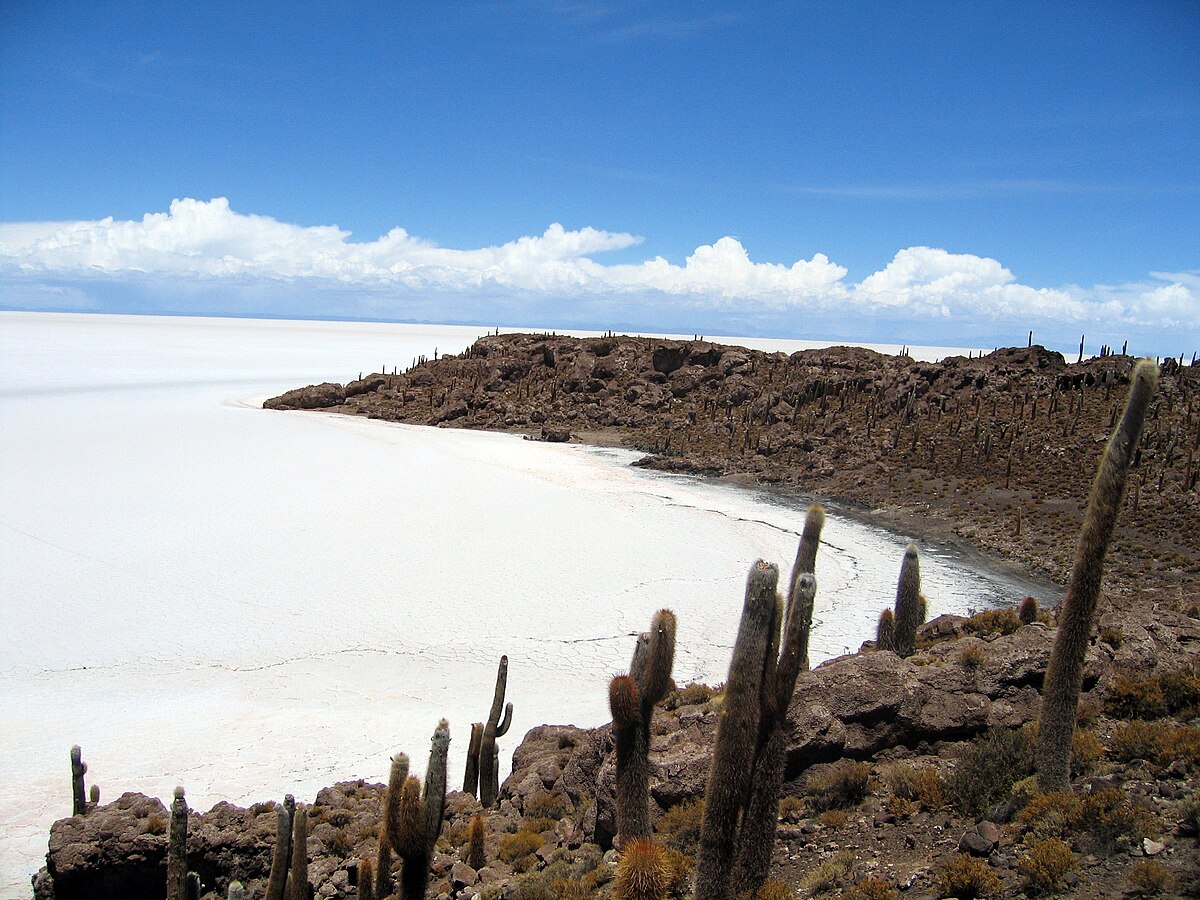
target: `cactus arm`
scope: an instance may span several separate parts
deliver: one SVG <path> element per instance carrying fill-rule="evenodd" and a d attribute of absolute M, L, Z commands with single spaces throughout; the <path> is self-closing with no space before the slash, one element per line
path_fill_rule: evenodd
<path fill-rule="evenodd" d="M 381 835 L 375 870 L 375 896 L 381 900 L 390 896 L 394 892 L 394 888 L 391 874 L 392 862 L 391 846 L 385 835 Z"/>
<path fill-rule="evenodd" d="M 1104 561 L 1123 497 L 1131 459 L 1141 434 L 1146 414 L 1157 381 L 1158 367 L 1147 359 L 1136 364 L 1125 410 L 1105 449 L 1092 489 L 1081 530 L 1067 593 L 1059 611 L 1057 632 L 1046 671 L 1035 752 L 1035 763 L 1040 790 L 1048 792 L 1069 789 L 1069 759 L 1085 659 L 1101 587 Z"/>
<path fill-rule="evenodd" d="M 402 814 L 401 802 L 403 791 L 408 780 L 409 760 L 407 754 L 399 753 L 392 758 L 388 785 L 385 797 L 383 814 L 384 826 L 381 830 L 380 841 L 386 840 L 392 848 L 399 852 L 395 836 L 402 828 L 401 818 Z"/>
<path fill-rule="evenodd" d="M 657 612 L 653 618 L 640 673 L 636 677 L 643 707 L 652 707 L 665 697 L 671 684 L 677 624 L 675 615 L 669 610 L 664 609 Z"/>
<path fill-rule="evenodd" d="M 513 706 L 511 702 L 506 704 L 503 718 L 495 730 L 495 736 L 498 737 L 504 736 L 508 731 L 511 725 L 512 720 Z"/>
<path fill-rule="evenodd" d="M 706 900 L 727 900 L 731 896 L 730 875 L 733 863 L 738 816 L 746 800 L 752 758 L 758 741 L 759 703 L 766 653 L 770 643 L 769 631 L 775 616 L 778 569 L 759 560 L 752 568 L 748 580 L 742 616 L 732 656 L 707 784 L 696 872 L 695 895 Z"/>
<path fill-rule="evenodd" d="M 291 836 L 291 816 L 287 807 L 281 803 L 276 805 L 277 814 L 276 835 L 268 881 L 264 895 L 264 900 L 282 900 L 285 887 L 290 858 Z"/>
<path fill-rule="evenodd" d="M 895 618 L 893 610 L 889 607 L 882 610 L 878 620 L 876 638 L 876 649 L 895 652 Z"/>
<path fill-rule="evenodd" d="M 609 701 L 612 714 L 616 759 L 616 781 L 615 790 L 617 837 L 622 847 L 631 839 L 648 836 L 650 829 L 648 810 L 648 762 L 643 752 L 641 704 L 637 684 L 632 676 L 617 676 L 610 681 Z"/>

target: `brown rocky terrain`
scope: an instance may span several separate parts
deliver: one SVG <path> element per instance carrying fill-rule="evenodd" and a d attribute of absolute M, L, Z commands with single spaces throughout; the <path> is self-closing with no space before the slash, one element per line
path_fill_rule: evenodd
<path fill-rule="evenodd" d="M 844 504 L 931 537 L 958 537 L 976 549 L 1015 561 L 1025 570 L 1064 582 L 1096 461 L 1124 401 L 1134 358 L 1116 354 L 1072 364 L 1039 346 L 1002 349 L 977 359 L 951 357 L 935 364 L 848 347 L 775 354 L 700 341 L 666 341 L 624 336 L 587 339 L 519 334 L 483 337 L 461 355 L 419 361 L 403 374 L 374 374 L 346 385 L 324 384 L 293 390 L 264 404 L 273 409 L 321 409 L 421 425 L 520 431 L 542 439 L 624 444 L 649 454 L 641 464 L 668 471 L 747 478 Z M 1138 453 L 1127 503 L 1112 545 L 1108 587 L 1157 583 L 1189 584 L 1200 571 L 1200 368 L 1166 360 Z"/>
<path fill-rule="evenodd" d="M 1070 796 L 1035 798 L 1028 781 L 1030 734 L 1055 627 L 1051 615 L 1026 626 L 1004 611 L 927 622 L 913 657 L 865 648 L 801 674 L 790 708 L 785 788 L 772 873 L 797 896 L 930 898 L 1061 893 L 1078 897 L 1200 896 L 1200 599 L 1195 588 L 1200 540 L 1197 488 L 1200 369 L 1167 365 L 1147 424 L 1109 564 L 1099 624 L 1088 653 Z M 413 423 L 526 431 L 539 438 L 620 441 L 652 453 L 645 464 L 677 471 L 752 477 L 906 522 L 906 530 L 949 536 L 1062 580 L 1102 443 L 1123 400 L 1132 360 L 1119 355 L 1072 365 L 1038 347 L 930 364 L 848 348 L 774 355 L 706 343 L 509 335 L 484 338 L 460 356 L 419 362 L 407 372 L 294 390 L 267 404 L 280 409 L 323 409 Z M 590 729 L 545 724 L 524 735 L 496 809 L 484 811 L 470 795 L 451 792 L 429 897 L 528 900 L 614 896 L 615 766 L 611 726 Z M 167 812 L 159 800 L 129 794 L 52 827 L 46 868 L 34 881 L 40 898 L 163 897 Z M 655 712 L 650 752 L 652 812 L 659 841 L 691 858 L 722 695 L 721 690 L 689 685 L 669 694 Z M 376 858 L 384 785 L 345 781 L 321 791 L 310 806 L 309 877 L 316 897 L 355 898 L 357 861 Z M 262 897 L 274 842 L 273 803 L 243 809 L 225 803 L 190 818 L 188 863 L 215 898 L 236 878 L 253 898 Z M 486 866 L 466 865 L 467 824 L 476 812 L 487 818 Z"/>

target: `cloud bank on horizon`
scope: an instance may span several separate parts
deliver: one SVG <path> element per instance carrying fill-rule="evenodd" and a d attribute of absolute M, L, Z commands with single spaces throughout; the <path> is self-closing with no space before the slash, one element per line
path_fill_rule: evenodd
<path fill-rule="evenodd" d="M 659 256 L 636 263 L 598 263 L 592 256 L 635 248 L 642 239 L 632 234 L 550 224 L 544 233 L 476 249 L 446 249 L 396 228 L 375 240 L 357 242 L 336 226 L 303 226 L 234 211 L 226 198 L 174 200 L 168 212 L 148 213 L 139 221 L 0 223 L 0 307 L 103 311 L 358 317 L 597 328 L 620 327 L 804 337 L 830 336 L 859 340 L 985 339 L 1014 343 L 1030 328 L 1061 346 L 1085 332 L 1118 340 L 1122 333 L 1173 348 L 1181 334 L 1200 335 L 1200 270 L 1151 274 L 1143 280 L 1119 285 L 1036 287 L 1023 284 L 996 259 L 922 246 L 901 248 L 884 267 L 857 282 L 847 281 L 848 270 L 819 253 L 788 265 L 753 261 L 737 238 L 725 236 L 695 249 L 680 266 Z"/>

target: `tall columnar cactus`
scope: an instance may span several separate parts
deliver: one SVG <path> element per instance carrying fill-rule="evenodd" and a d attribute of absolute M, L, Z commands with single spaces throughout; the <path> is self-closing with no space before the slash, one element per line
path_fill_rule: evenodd
<path fill-rule="evenodd" d="M 481 738 L 478 757 L 479 789 L 479 800 L 485 808 L 495 806 L 499 787 L 497 738 L 506 734 L 511 724 L 512 716 L 512 704 L 504 702 L 507 681 L 508 659 L 506 655 L 501 657 L 498 669 L 493 704 Z"/>
<path fill-rule="evenodd" d="M 375 895 L 381 900 L 390 896 L 395 891 L 391 872 L 392 866 L 392 850 L 385 831 L 381 831 L 375 869 Z"/>
<path fill-rule="evenodd" d="M 1046 670 L 1035 750 L 1035 764 L 1040 789 L 1047 792 L 1066 790 L 1070 786 L 1069 761 L 1086 652 L 1090 641 L 1102 579 L 1104 561 L 1124 493 L 1128 473 L 1158 377 L 1158 367 L 1147 359 L 1136 364 L 1125 410 L 1105 449 L 1093 486 L 1080 535 L 1066 596 L 1059 609 L 1057 633 Z"/>
<path fill-rule="evenodd" d="M 636 838 L 647 837 L 650 833 L 649 796 L 649 744 L 654 706 L 665 696 L 670 687 L 675 648 L 676 620 L 673 612 L 663 609 L 654 614 L 649 632 L 642 633 L 637 640 L 628 675 L 615 677 L 610 684 L 609 698 L 616 749 L 616 812 L 618 840 L 622 845 Z"/>
<path fill-rule="evenodd" d="M 783 774 L 787 711 L 806 652 L 816 587 L 814 575 L 799 569 L 812 567 L 815 556 L 802 550 L 791 579 L 786 607 L 777 592 L 778 568 L 759 560 L 749 574 L 742 616 L 730 666 L 707 785 L 696 872 L 695 896 L 707 900 L 725 900 L 744 891 L 755 893 L 765 881 L 774 844 L 779 789 Z M 823 515 L 819 509 L 810 512 L 811 546 L 815 548 Z"/>
<path fill-rule="evenodd" d="M 310 888 L 308 878 L 307 840 L 308 836 L 307 809 L 303 804 L 296 807 L 292 818 L 293 826 L 291 859 L 284 896 L 284 900 L 310 900 Z"/>
<path fill-rule="evenodd" d="M 473 797 L 477 796 L 479 779 L 479 759 L 484 727 L 483 723 L 477 722 L 472 724 L 468 746 L 463 785 L 463 792 L 469 794 Z"/>
<path fill-rule="evenodd" d="M 374 876 L 372 864 L 370 858 L 361 858 L 359 862 L 357 873 L 357 894 L 358 900 L 375 900 L 374 881 Z"/>
<path fill-rule="evenodd" d="M 812 504 L 808 510 L 792 573 L 792 578 L 789 587 L 789 600 L 795 593 L 795 582 L 801 574 L 815 574 L 815 564 L 820 542 L 821 533 L 825 523 L 825 513 L 821 504 Z M 812 611 L 811 606 L 803 619 L 802 652 L 800 671 L 809 671 L 808 646 Z"/>
<path fill-rule="evenodd" d="M 895 616 L 891 607 L 886 607 L 880 614 L 877 626 L 876 645 L 877 650 L 895 651 Z"/>
<path fill-rule="evenodd" d="M 290 860 L 291 845 L 292 813 L 286 804 L 276 804 L 277 821 L 276 826 L 276 835 L 268 881 L 264 895 L 264 900 L 283 900 Z"/>
<path fill-rule="evenodd" d="M 485 840 L 486 836 L 486 826 L 482 815 L 474 815 L 470 821 L 466 851 L 466 864 L 478 871 L 486 866 Z"/>
<path fill-rule="evenodd" d="M 72 776 L 73 816 L 82 816 L 87 814 L 88 810 L 84 777 L 87 771 L 87 765 L 82 759 L 80 745 L 74 745 L 70 751 L 71 772 Z"/>
<path fill-rule="evenodd" d="M 186 900 L 188 871 L 186 858 L 188 825 L 188 809 L 183 786 L 178 786 L 175 790 L 170 812 L 167 858 L 167 900 Z"/>
<path fill-rule="evenodd" d="M 429 878 L 429 863 L 441 829 L 445 806 L 446 764 L 449 741 L 448 723 L 442 719 L 433 736 L 423 792 L 419 779 L 407 777 L 408 761 L 404 754 L 398 754 L 393 763 L 393 776 L 385 802 L 386 834 L 392 848 L 403 860 L 401 875 L 401 897 L 405 900 L 424 900 Z M 397 780 L 403 781 L 398 790 L 393 787 Z"/>
<path fill-rule="evenodd" d="M 903 658 L 910 656 L 915 652 L 916 637 L 917 631 L 924 622 L 926 613 L 926 601 L 921 592 L 921 584 L 918 551 L 916 545 L 910 543 L 906 548 L 899 578 L 895 602 L 895 627 L 894 648 L 896 653 Z"/>

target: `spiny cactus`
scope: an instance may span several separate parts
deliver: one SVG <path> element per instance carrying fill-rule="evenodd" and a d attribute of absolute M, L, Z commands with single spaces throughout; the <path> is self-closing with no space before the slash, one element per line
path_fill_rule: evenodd
<path fill-rule="evenodd" d="M 825 522 L 825 513 L 821 504 L 812 504 L 808 510 L 792 573 L 792 582 L 789 586 L 789 597 L 795 592 L 795 580 L 802 574 L 815 574 L 815 564 L 820 542 L 820 538 Z M 802 639 L 803 649 L 800 671 L 809 671 L 808 647 L 809 633 L 811 627 L 811 607 L 804 622 Z"/>
<path fill-rule="evenodd" d="M 307 807 L 298 805 L 292 817 L 293 826 L 291 859 L 284 896 L 284 900 L 310 900 L 310 891 L 308 876 L 307 843 L 308 834 L 307 817 Z"/>
<path fill-rule="evenodd" d="M 615 677 L 610 684 L 609 697 L 616 751 L 616 809 L 618 840 L 622 843 L 650 835 L 649 798 L 649 741 L 654 706 L 665 696 L 670 687 L 675 648 L 676 620 L 673 612 L 663 609 L 654 615 L 649 632 L 642 633 L 636 642 L 629 675 Z"/>
<path fill-rule="evenodd" d="M 77 816 L 87 815 L 88 810 L 84 778 L 87 771 L 87 765 L 82 759 L 80 745 L 73 745 L 70 751 L 71 772 L 72 776 L 73 811 L 72 815 Z"/>
<path fill-rule="evenodd" d="M 481 815 L 477 815 L 472 818 L 469 826 L 466 859 L 466 864 L 478 871 L 486 866 L 485 844 L 486 832 L 485 822 Z"/>
<path fill-rule="evenodd" d="M 375 900 L 374 881 L 374 876 L 372 864 L 369 858 L 359 859 L 357 874 L 357 894 L 358 900 Z"/>
<path fill-rule="evenodd" d="M 895 617 L 892 609 L 888 607 L 881 611 L 877 627 L 876 640 L 876 646 L 877 650 L 895 651 Z"/>
<path fill-rule="evenodd" d="M 398 754 L 393 763 L 393 776 L 403 775 L 402 784 L 397 791 L 394 785 L 398 778 L 393 777 L 385 802 L 385 824 L 388 841 L 393 849 L 403 860 L 401 875 L 401 895 L 404 900 L 424 900 L 429 878 L 429 863 L 442 826 L 445 804 L 446 776 L 446 762 L 450 737 L 448 723 L 443 718 L 432 736 L 431 750 L 423 791 L 419 779 L 407 777 L 408 761 L 404 754 Z"/>
<path fill-rule="evenodd" d="M 906 548 L 898 583 L 895 604 L 895 627 L 894 648 L 896 653 L 903 658 L 910 656 L 915 652 L 916 636 L 918 628 L 925 622 L 926 602 L 921 592 L 921 584 L 918 551 L 916 545 L 910 543 Z"/>
<path fill-rule="evenodd" d="M 375 871 L 375 896 L 381 900 L 390 896 L 395 891 L 391 872 L 392 866 L 392 856 L 391 847 L 388 841 L 385 829 L 381 829 Z"/>
<path fill-rule="evenodd" d="M 239 880 L 231 881 L 228 887 L 227 900 L 246 900 L 245 888 Z"/>
<path fill-rule="evenodd" d="M 292 819 L 290 808 L 285 804 L 276 804 L 277 819 L 276 828 L 276 836 L 268 880 L 263 900 L 283 900 L 288 870 L 290 862 Z"/>
<path fill-rule="evenodd" d="M 92 784 L 89 791 L 88 811 L 90 812 L 100 805 L 100 790 L 97 784 Z"/>
<path fill-rule="evenodd" d="M 613 900 L 667 900 L 674 877 L 674 869 L 664 848 L 647 838 L 642 837 L 630 840 L 622 849 L 622 853 L 616 869 L 613 891 Z"/>
<path fill-rule="evenodd" d="M 200 900 L 202 885 L 199 874 L 195 872 L 188 872 L 186 878 L 186 894 L 187 900 Z"/>
<path fill-rule="evenodd" d="M 1158 377 L 1158 367 L 1147 359 L 1135 364 L 1126 408 L 1106 447 L 1093 485 L 1080 535 L 1066 596 L 1059 609 L 1057 633 L 1046 670 L 1035 750 L 1035 763 L 1039 787 L 1044 793 L 1070 789 L 1070 754 L 1086 651 L 1090 641 L 1102 579 L 1104 561 L 1125 490 L 1126 479 Z"/>
<path fill-rule="evenodd" d="M 708 779 L 696 871 L 695 896 L 707 900 L 728 900 L 736 893 L 757 891 L 765 880 L 774 843 L 779 787 L 782 780 L 787 709 L 805 656 L 816 587 L 814 575 L 801 569 L 813 567 L 823 514 L 819 507 L 810 511 L 806 533 L 789 586 L 787 606 L 777 592 L 778 568 L 759 560 L 750 571 L 740 625 L 731 660 Z"/>
<path fill-rule="evenodd" d="M 1037 621 L 1039 612 L 1038 600 L 1031 596 L 1027 596 L 1020 604 L 1018 610 L 1018 618 L 1021 623 L 1025 625 L 1031 624 Z"/>
<path fill-rule="evenodd" d="M 493 704 L 481 738 L 478 757 L 479 789 L 479 800 L 486 809 L 496 804 L 499 787 L 497 738 L 506 734 L 511 724 L 512 716 L 512 703 L 504 704 L 507 680 L 508 659 L 506 655 L 501 657 L 498 669 Z M 503 720 L 500 719 L 503 708 Z"/>
<path fill-rule="evenodd" d="M 463 792 L 476 798 L 478 792 L 479 772 L 479 753 L 482 740 L 484 725 L 480 721 L 471 725 L 464 776 Z"/>
<path fill-rule="evenodd" d="M 188 874 L 186 856 L 188 825 L 188 809 L 183 786 L 175 787 L 174 799 L 171 805 L 167 857 L 167 900 L 187 900 L 187 878 Z"/>

